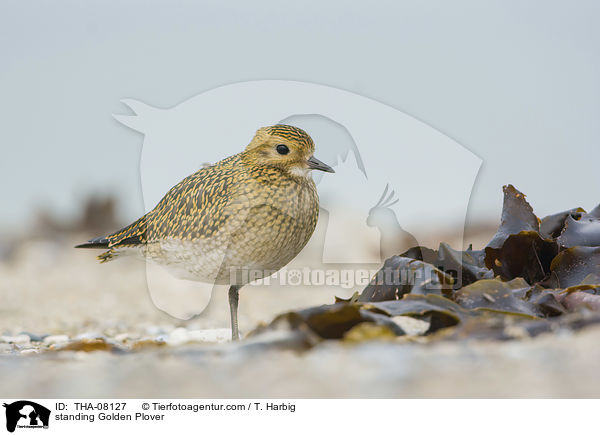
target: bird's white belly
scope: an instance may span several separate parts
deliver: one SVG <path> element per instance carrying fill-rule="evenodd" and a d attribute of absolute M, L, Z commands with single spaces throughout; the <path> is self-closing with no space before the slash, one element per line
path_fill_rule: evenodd
<path fill-rule="evenodd" d="M 264 264 L 252 260 L 237 250 L 231 249 L 229 244 L 210 239 L 204 239 L 193 241 L 174 239 L 167 239 L 146 246 L 145 253 L 146 258 L 164 267 L 174 276 L 178 278 L 217 284 L 230 284 L 243 285 L 257 278 L 270 275 L 284 265 Z"/>

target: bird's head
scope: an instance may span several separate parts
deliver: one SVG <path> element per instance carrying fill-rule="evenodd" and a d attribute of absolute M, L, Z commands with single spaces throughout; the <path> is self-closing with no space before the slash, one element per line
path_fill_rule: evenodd
<path fill-rule="evenodd" d="M 315 145 L 310 136 L 303 129 L 288 125 L 279 124 L 273 126 L 260 128 L 244 152 L 247 158 L 254 163 L 264 165 L 276 167 L 295 177 L 309 177 L 312 170 L 319 170 L 327 172 L 335 172 L 332 168 L 314 157 Z"/>

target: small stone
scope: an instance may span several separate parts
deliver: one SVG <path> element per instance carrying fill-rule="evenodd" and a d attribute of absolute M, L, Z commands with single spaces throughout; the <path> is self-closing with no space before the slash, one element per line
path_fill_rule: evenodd
<path fill-rule="evenodd" d="M 43 343 L 47 345 L 51 345 L 55 344 L 64 343 L 69 341 L 69 337 L 66 335 L 51 335 L 44 338 Z"/>
<path fill-rule="evenodd" d="M 431 324 L 427 321 L 406 316 L 395 316 L 391 318 L 396 324 L 400 326 L 407 336 L 425 335 Z"/>
<path fill-rule="evenodd" d="M 92 332 L 87 332 L 81 333 L 74 337 L 74 340 L 78 341 L 83 340 L 89 340 L 104 339 L 105 337 L 100 332 L 94 331 L 90 331 Z"/>
<path fill-rule="evenodd" d="M 188 330 L 184 328 L 180 327 L 173 330 L 168 336 L 167 340 L 167 344 L 173 346 L 177 346 L 186 343 L 190 340 Z"/>
<path fill-rule="evenodd" d="M 531 338 L 526 329 L 522 327 L 515 325 L 509 325 L 504 328 L 504 331 L 507 336 L 512 338 L 519 339 L 524 339 Z"/>
<path fill-rule="evenodd" d="M 29 349 L 25 349 L 20 352 L 21 355 L 27 355 L 38 354 L 39 352 L 39 350 L 37 349 L 31 348 Z"/>
<path fill-rule="evenodd" d="M 0 336 L 0 342 L 6 343 L 19 344 L 19 345 L 26 344 L 30 343 L 30 338 L 28 335 L 24 334 L 18 334 L 20 335 L 12 336 Z"/>
<path fill-rule="evenodd" d="M 131 339 L 131 335 L 127 333 L 121 333 L 123 334 L 119 334 L 114 337 L 114 340 L 118 342 L 125 342 L 130 340 Z"/>
<path fill-rule="evenodd" d="M 192 330 L 188 332 L 189 341 L 199 342 L 214 343 L 222 343 L 227 342 L 231 340 L 231 329 L 211 329 L 207 330 Z"/>
<path fill-rule="evenodd" d="M 20 333 L 29 336 L 31 341 L 36 342 L 42 342 L 44 338 L 48 336 L 48 334 L 40 335 L 27 332 L 26 333 L 25 331 Z"/>

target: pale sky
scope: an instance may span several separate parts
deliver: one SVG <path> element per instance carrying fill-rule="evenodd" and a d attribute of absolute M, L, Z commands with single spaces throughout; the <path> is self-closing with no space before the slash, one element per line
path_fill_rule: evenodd
<path fill-rule="evenodd" d="M 117 122 L 111 115 L 131 113 L 119 100 L 130 98 L 167 109 L 210 89 L 235 82 L 270 79 L 303 81 L 343 89 L 398 109 L 449 136 L 483 160 L 470 203 L 469 219 L 498 219 L 501 206 L 501 185 L 511 183 L 525 193 L 539 216 L 577 206 L 590 209 L 600 202 L 599 150 L 600 136 L 600 8 L 598 2 L 520 1 L 462 1 L 386 2 L 351 4 L 344 2 L 298 2 L 287 5 L 274 1 L 233 2 L 151 1 L 71 1 L 41 2 L 0 0 L 0 141 L 5 156 L 0 160 L 2 207 L 0 223 L 3 232 L 25 229 L 35 208 L 42 205 L 64 216 L 72 215 L 89 192 L 115 192 L 122 202 L 124 219 L 135 219 L 143 210 L 139 165 L 142 136 Z M 394 145 L 380 144 L 395 159 Z"/>

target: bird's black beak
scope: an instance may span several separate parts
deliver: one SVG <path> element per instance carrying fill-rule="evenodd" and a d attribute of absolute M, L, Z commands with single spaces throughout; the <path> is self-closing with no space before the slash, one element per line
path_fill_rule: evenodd
<path fill-rule="evenodd" d="M 334 169 L 317 159 L 313 156 L 312 156 L 308 159 L 307 164 L 310 169 L 314 169 L 319 170 L 326 172 L 335 173 Z"/>

